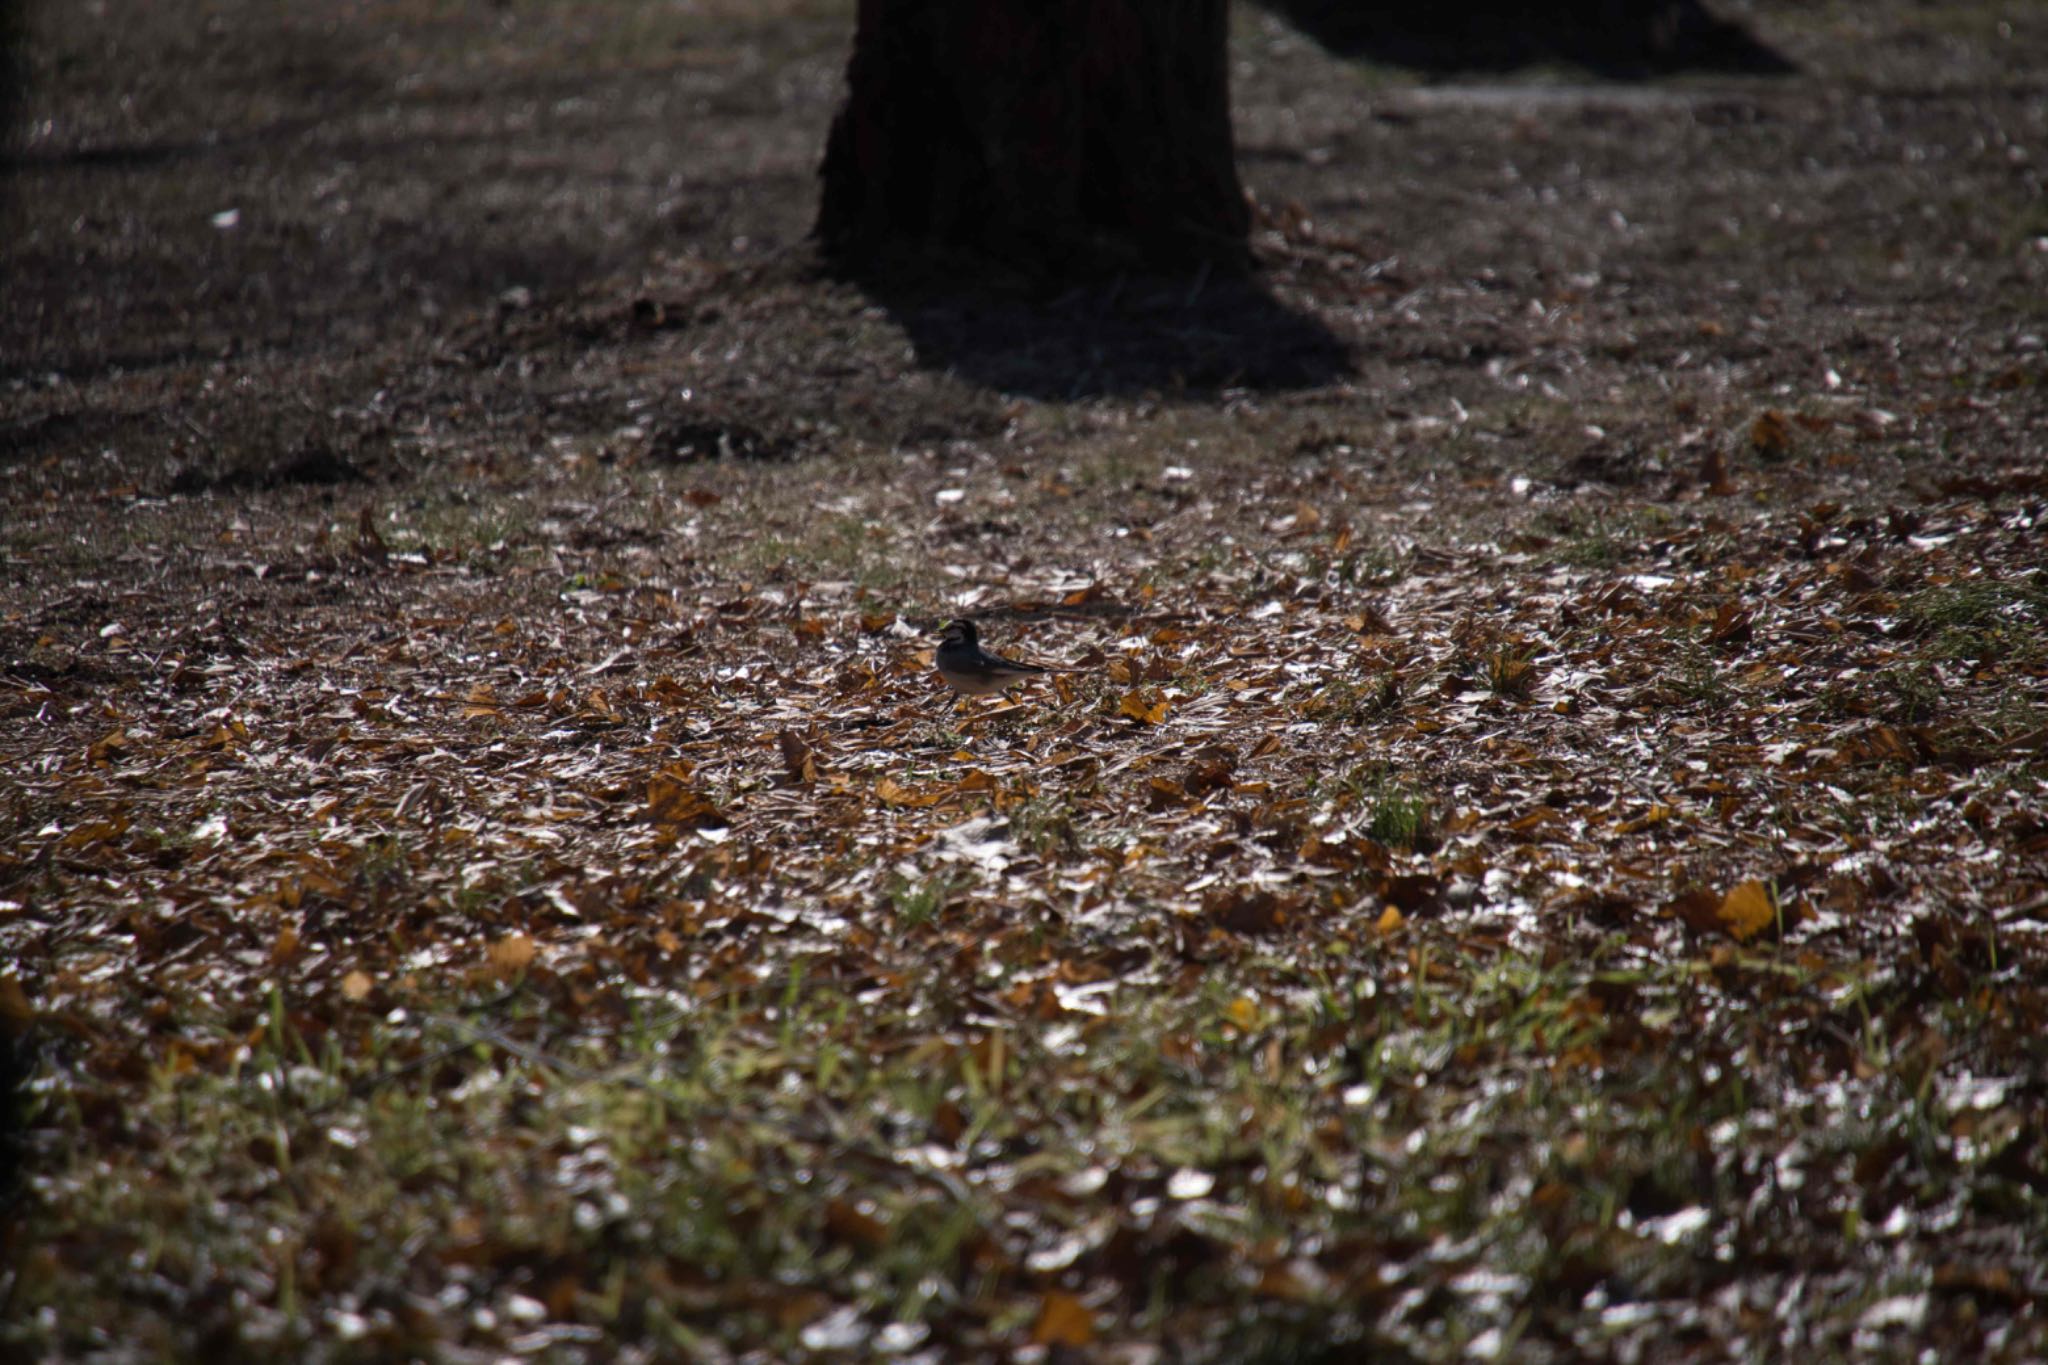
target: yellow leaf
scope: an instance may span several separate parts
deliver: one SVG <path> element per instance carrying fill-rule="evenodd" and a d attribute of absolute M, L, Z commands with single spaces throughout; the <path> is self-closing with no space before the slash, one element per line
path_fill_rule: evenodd
<path fill-rule="evenodd" d="M 1405 924 L 1405 918 L 1397 906 L 1388 904 L 1376 922 L 1375 929 L 1382 934 L 1390 934 L 1400 929 Z"/>
<path fill-rule="evenodd" d="M 1249 1030 L 1256 1028 L 1260 1021 L 1260 1012 L 1257 1003 L 1248 996 L 1238 996 L 1227 1008 L 1226 1014 L 1230 1021 L 1242 1029 Z"/>
<path fill-rule="evenodd" d="M 1642 815 L 1624 822 L 1616 828 L 1619 834 L 1631 834 L 1640 832 L 1668 822 L 1677 814 L 1672 806 L 1660 803 L 1654 803 Z"/>
<path fill-rule="evenodd" d="M 536 945 L 530 937 L 522 933 L 513 935 L 490 944 L 487 953 L 490 967 L 499 974 L 508 976 L 523 970 L 533 962 L 537 952 Z"/>
<path fill-rule="evenodd" d="M 341 991 L 345 999 L 351 1002 L 360 1002 L 367 998 L 373 989 L 373 980 L 361 970 L 353 970 L 346 974 L 341 982 Z"/>
<path fill-rule="evenodd" d="M 1717 916 L 1731 935 L 1739 941 L 1746 941 L 1772 924 L 1776 918 L 1776 909 L 1769 890 L 1761 881 L 1752 880 L 1743 882 L 1725 894 Z"/>
<path fill-rule="evenodd" d="M 1124 696 L 1119 706 L 1118 714 L 1147 725 L 1156 725 L 1164 721 L 1169 710 L 1169 703 L 1164 700 L 1149 703 L 1141 692 L 1133 692 Z"/>
<path fill-rule="evenodd" d="M 1094 1325 L 1092 1312 L 1074 1295 L 1056 1289 L 1047 1291 L 1042 1300 L 1040 1313 L 1032 1333 L 1032 1343 L 1042 1346 L 1084 1347 L 1092 1343 Z"/>
<path fill-rule="evenodd" d="M 928 807 L 936 804 L 940 798 L 938 794 L 914 790 L 903 786 L 887 776 L 880 780 L 875 789 L 877 797 L 886 804 L 894 806 L 917 807 Z"/>

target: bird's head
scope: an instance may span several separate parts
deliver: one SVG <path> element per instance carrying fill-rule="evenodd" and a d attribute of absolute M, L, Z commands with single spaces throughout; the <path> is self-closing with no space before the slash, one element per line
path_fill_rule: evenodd
<path fill-rule="evenodd" d="M 974 623 L 966 619 L 956 618 L 945 625 L 940 633 L 942 643 L 953 646 L 978 646 L 978 633 Z"/>

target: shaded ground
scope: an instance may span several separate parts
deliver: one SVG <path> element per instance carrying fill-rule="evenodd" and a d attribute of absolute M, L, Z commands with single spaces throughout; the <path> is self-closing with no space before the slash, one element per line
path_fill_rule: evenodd
<path fill-rule="evenodd" d="M 28 1357 L 608 1357 L 1282 1359 L 1372 1345 L 1394 1358 L 1661 1359 L 1804 1351 L 2022 1360 L 2048 1353 L 2038 1249 L 2048 1235 L 2048 828 L 2042 515 L 2047 511 L 2048 15 L 2030 5 L 1759 4 L 1737 11 L 1801 76 L 1588 86 L 1575 75 L 1438 85 L 1336 60 L 1268 16 L 1240 16 L 1238 137 L 1272 304 L 1131 281 L 1044 302 L 872 296 L 819 278 L 801 241 L 851 18 L 841 5 L 587 3 L 41 7 L 0 249 L 0 555 L 0 1003 L 32 1104 L 8 1235 L 1 1340 Z M 962 712 L 934 693 L 913 627 L 980 611 L 992 642 L 1077 667 L 1014 705 Z"/>
<path fill-rule="evenodd" d="M 1271 0 L 1266 6 L 1334 53 L 1420 70 L 1451 74 L 1511 70 L 1548 64 L 1573 66 L 1603 77 L 1626 79 L 1697 72 L 1781 76 L 1797 69 L 1782 56 L 1738 23 L 1720 15 L 1696 0 L 1557 0 L 1537 7 L 1506 0 L 1468 0 L 1453 6 L 1363 5 L 1344 0 Z"/>

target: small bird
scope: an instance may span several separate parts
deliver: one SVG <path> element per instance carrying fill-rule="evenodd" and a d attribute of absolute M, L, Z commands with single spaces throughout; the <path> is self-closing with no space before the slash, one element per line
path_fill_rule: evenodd
<path fill-rule="evenodd" d="M 956 619 L 944 626 L 935 656 L 935 665 L 940 678 L 955 691 L 971 696 L 984 696 L 998 693 L 1033 676 L 1051 672 L 1047 668 L 994 655 L 981 649 L 976 626 L 970 620 Z"/>

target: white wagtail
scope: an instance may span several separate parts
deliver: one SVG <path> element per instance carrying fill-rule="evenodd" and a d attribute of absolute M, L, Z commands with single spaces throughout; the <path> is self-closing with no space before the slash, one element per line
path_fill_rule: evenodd
<path fill-rule="evenodd" d="M 975 624 L 966 619 L 954 619 L 943 628 L 939 645 L 935 652 L 935 665 L 940 678 L 955 691 L 971 696 L 984 696 L 998 693 L 1033 676 L 1053 671 L 1044 667 L 1000 657 L 981 649 Z"/>

